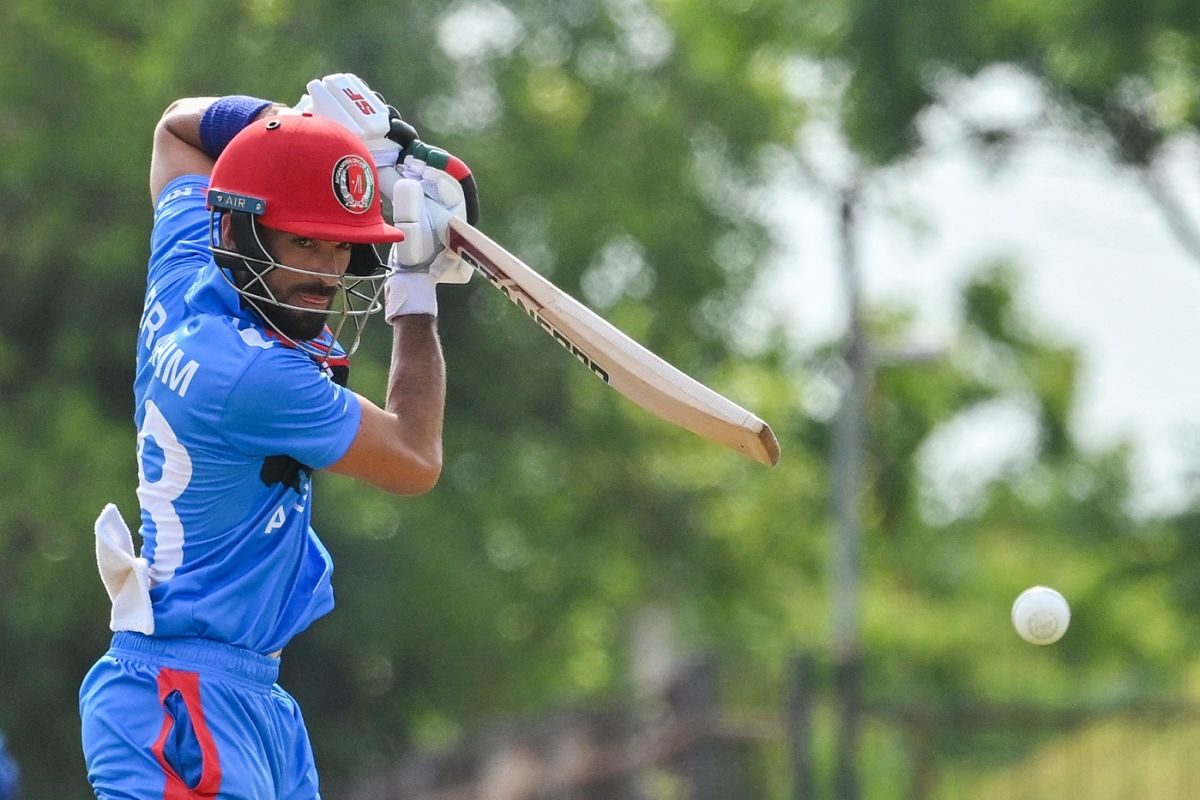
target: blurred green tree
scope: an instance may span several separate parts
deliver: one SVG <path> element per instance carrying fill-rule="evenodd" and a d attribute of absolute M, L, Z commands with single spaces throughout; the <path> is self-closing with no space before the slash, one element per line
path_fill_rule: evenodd
<path fill-rule="evenodd" d="M 740 673 L 735 700 L 769 704 L 790 651 L 825 636 L 828 401 L 838 393 L 832 352 L 797 353 L 780 325 L 744 305 L 771 247 L 757 195 L 810 112 L 786 87 L 797 57 L 846 70 L 845 131 L 863 165 L 890 164 L 918 146 L 911 123 L 934 96 L 927 70 L 947 62 L 967 75 L 1029 43 L 957 4 L 894 9 L 880 3 L 662 0 L 417 4 L 268 0 L 223 4 L 8 0 L 0 32 L 0 219 L 0 259 L 10 284 L 0 301 L 0 387 L 8 423 L 0 427 L 0 678 L 0 721 L 24 767 L 31 797 L 84 794 L 75 705 L 77 682 L 107 642 L 105 597 L 92 564 L 90 522 L 106 500 L 135 516 L 131 368 L 150 218 L 146 181 L 151 128 L 172 98 L 240 91 L 293 101 L 309 78 L 344 69 L 368 78 L 432 141 L 466 157 L 483 187 L 483 228 L 652 349 L 772 420 L 784 446 L 784 465 L 770 473 L 649 419 L 588 375 L 486 286 L 444 290 L 442 330 L 450 369 L 446 475 L 433 495 L 402 502 L 331 476 L 319 479 L 318 526 L 336 556 L 339 609 L 287 649 L 283 681 L 301 700 L 331 787 L 415 747 L 438 747 L 484 719 L 629 690 L 632 622 L 646 609 L 667 609 L 681 654 L 714 648 Z M 1002 687 L 1003 640 L 982 624 L 1050 559 L 1072 565 L 1060 589 L 1115 612 L 1120 597 L 1144 603 L 1152 581 L 1169 571 L 1188 610 L 1192 562 L 1170 560 L 1187 547 L 1187 518 L 1148 530 L 1128 518 L 1124 453 L 1082 454 L 1068 429 L 1077 367 L 1069 349 L 1045 343 L 1015 311 L 1012 282 L 1000 275 L 967 289 L 964 330 L 945 359 L 881 365 L 872 394 L 866 634 L 879 689 L 913 687 L 941 696 Z M 975 487 L 974 495 L 941 494 L 924 461 L 950 427 L 1003 401 L 1016 406 L 1036 431 L 1014 467 Z M 1058 653 L 1062 691 L 1086 651 L 1098 674 L 1161 674 L 1193 645 L 1166 622 L 1152 629 L 1119 614 L 1115 626 L 1082 620 Z M 1110 26 L 1111 47 L 1071 49 L 1067 62 L 1121 77 L 1125 29 Z M 354 387 L 381 397 L 388 353 L 380 335 L 356 359 Z M 1044 45 L 1060 23 L 1028 2 L 1015 10 Z M 1188 33 L 1177 12 L 1143 10 L 1149 29 Z M 903 340 L 903 323 L 886 316 L 876 323 L 876 346 Z M 1063 94 L 1082 103 L 1086 80 L 1063 66 Z M 1161 33 L 1186 61 L 1188 40 Z"/>
<path fill-rule="evenodd" d="M 921 2 L 901 5 L 880 0 L 832 0 L 815 4 L 811 12 L 818 23 L 797 29 L 802 51 L 825 66 L 837 78 L 841 126 L 854 152 L 869 166 L 893 164 L 923 148 L 922 114 L 934 109 L 949 110 L 963 130 L 985 153 L 1002 155 L 1027 136 L 1054 128 L 1068 133 L 1077 144 L 1098 149 L 1120 167 L 1134 170 L 1182 246 L 1200 262 L 1200 220 L 1182 199 L 1194 190 L 1189 177 L 1169 174 L 1173 147 L 1193 139 L 1200 126 L 1200 17 L 1188 2 L 1143 4 L 1090 0 L 1086 2 Z M 963 109 L 964 92 L 975 78 L 997 68 L 1032 81 L 1042 93 L 1042 107 L 1036 116 L 1005 120 L 990 108 L 980 115 Z"/>

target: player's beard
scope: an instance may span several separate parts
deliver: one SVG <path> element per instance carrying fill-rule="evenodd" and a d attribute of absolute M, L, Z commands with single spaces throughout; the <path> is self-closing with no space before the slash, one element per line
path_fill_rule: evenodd
<path fill-rule="evenodd" d="M 306 311 L 266 303 L 264 311 L 267 317 L 283 334 L 296 341 L 301 341 L 315 338 L 320 335 L 329 317 L 328 314 Z M 293 299 L 299 294 L 324 295 L 332 299 L 335 289 L 316 284 L 294 288 L 281 301 L 294 306 L 301 305 Z"/>
<path fill-rule="evenodd" d="M 330 315 L 316 311 L 306 311 L 299 308 L 291 308 L 264 300 L 256 300 L 254 306 L 278 332 L 297 342 L 313 339 L 320 335 Z M 250 284 L 257 284 L 267 288 L 266 295 L 277 299 L 279 303 L 295 306 L 303 305 L 297 299 L 300 294 L 327 296 L 331 301 L 337 289 L 317 283 L 299 284 L 284 290 L 272 285 L 269 276 L 264 277 L 251 279 Z"/>
<path fill-rule="evenodd" d="M 277 306 L 264 303 L 263 312 L 268 319 L 282 334 L 297 342 L 316 338 L 322 331 L 328 318 L 328 315 Z"/>

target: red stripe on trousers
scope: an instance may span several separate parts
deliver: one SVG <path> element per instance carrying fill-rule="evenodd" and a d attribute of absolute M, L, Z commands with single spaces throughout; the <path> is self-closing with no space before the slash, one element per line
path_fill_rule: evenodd
<path fill-rule="evenodd" d="M 165 667 L 160 669 L 158 676 L 158 696 L 161 704 L 174 690 L 180 692 L 192 723 L 202 754 L 202 772 L 200 781 L 194 789 L 189 789 L 166 761 L 164 753 L 166 741 L 175 722 L 169 713 L 164 713 L 164 719 L 160 734 L 152 749 L 166 777 L 163 800 L 195 800 L 199 798 L 213 798 L 218 794 L 221 782 L 221 771 L 217 747 L 207 727 L 201 702 L 198 673 L 170 669 Z"/>

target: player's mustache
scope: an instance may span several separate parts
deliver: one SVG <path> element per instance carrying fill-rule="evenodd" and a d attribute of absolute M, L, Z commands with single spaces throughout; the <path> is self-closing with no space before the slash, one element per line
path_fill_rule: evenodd
<path fill-rule="evenodd" d="M 330 286 L 320 283 L 312 283 L 308 284 L 304 284 L 294 287 L 291 293 L 292 295 L 303 294 L 329 298 L 333 297 L 337 290 L 337 286 Z"/>

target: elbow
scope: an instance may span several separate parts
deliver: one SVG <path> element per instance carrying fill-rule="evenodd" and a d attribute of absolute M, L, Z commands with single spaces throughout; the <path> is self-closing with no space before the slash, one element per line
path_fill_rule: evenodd
<path fill-rule="evenodd" d="M 377 487 L 394 494 L 408 496 L 419 496 L 427 493 L 433 489 L 439 481 L 442 469 L 442 460 L 439 456 L 418 462 L 410 461 L 404 469 L 388 476 L 386 480 L 377 483 Z"/>
<path fill-rule="evenodd" d="M 441 470 L 440 461 L 436 466 L 432 465 L 413 476 L 408 483 L 406 489 L 403 493 L 409 496 L 418 496 L 426 494 L 436 486 L 440 478 Z"/>
<path fill-rule="evenodd" d="M 168 105 L 161 115 L 160 122 L 167 119 L 176 113 L 182 112 L 186 107 L 190 105 L 190 100 L 186 98 L 181 98 L 173 101 Z"/>
<path fill-rule="evenodd" d="M 191 116 L 203 113 L 216 97 L 186 97 L 173 100 L 163 112 L 160 119 L 161 124 L 177 116 Z"/>
<path fill-rule="evenodd" d="M 156 135 L 160 135 L 172 133 L 171 125 L 178 118 L 186 115 L 189 110 L 194 111 L 192 99 L 180 99 L 174 101 L 167 106 L 158 120 L 156 127 Z"/>
<path fill-rule="evenodd" d="M 419 419 L 402 423 L 396 415 L 384 411 L 364 400 L 362 404 L 364 411 L 359 428 L 348 449 L 338 461 L 328 467 L 331 471 L 360 480 L 378 489 L 397 495 L 419 495 L 427 493 L 438 483 L 443 467 L 443 452 L 440 424 L 424 423 Z"/>
<path fill-rule="evenodd" d="M 188 142 L 193 138 L 200 119 L 215 98 L 207 97 L 189 97 L 178 99 L 172 102 L 165 108 L 156 125 L 155 132 L 156 139 L 169 137 Z"/>
<path fill-rule="evenodd" d="M 161 142 L 169 138 L 176 138 L 170 126 L 174 118 L 174 113 L 179 101 L 176 102 L 167 107 L 157 122 L 154 129 L 154 142 L 156 146 Z"/>

